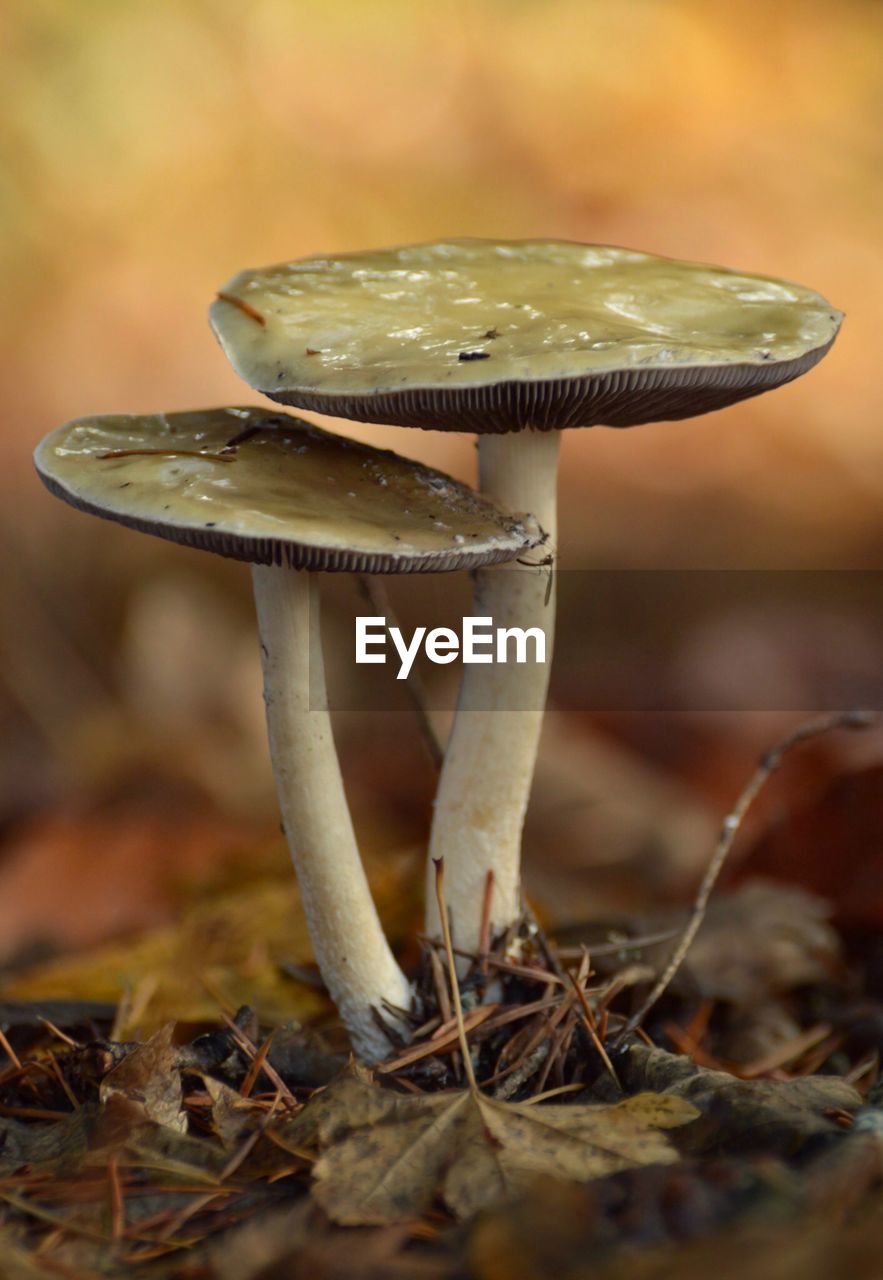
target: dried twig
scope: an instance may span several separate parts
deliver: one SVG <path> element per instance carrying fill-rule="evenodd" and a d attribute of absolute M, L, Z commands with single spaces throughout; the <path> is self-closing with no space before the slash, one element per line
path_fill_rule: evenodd
<path fill-rule="evenodd" d="M 448 988 L 448 983 L 441 960 L 435 947 L 431 947 L 429 951 L 430 962 L 438 1009 L 442 1020 L 438 1029 L 430 1038 L 438 1039 L 443 1032 L 446 1024 L 452 1020 L 452 1008 Z M 452 1067 L 455 1074 L 459 1075 L 459 1056 L 455 1051 L 452 1055 Z"/>
<path fill-rule="evenodd" d="M 229 1016 L 221 1010 L 221 1017 L 238 1047 L 242 1050 L 252 1062 L 258 1057 L 259 1051 L 251 1040 Z M 295 1107 L 299 1106 L 296 1098 L 269 1061 L 265 1058 L 260 1067 L 288 1104 Z"/>
<path fill-rule="evenodd" d="M 124 1198 L 118 1168 L 119 1152 L 114 1152 L 108 1160 L 107 1169 L 110 1199 L 111 1217 L 111 1235 L 114 1242 L 122 1239 L 125 1232 L 125 1215 Z"/>
<path fill-rule="evenodd" d="M 486 874 L 482 905 L 478 952 L 479 971 L 483 976 L 487 973 L 490 945 L 490 924 L 494 885 L 494 869 L 489 869 Z"/>
<path fill-rule="evenodd" d="M 0 1028 L 0 1046 L 17 1070 L 22 1072 L 23 1068 L 22 1061 L 18 1056 L 11 1044 L 2 1030 Z"/>
<path fill-rule="evenodd" d="M 873 727 L 877 722 L 876 715 L 867 711 L 855 710 L 816 717 L 800 725 L 762 756 L 757 768 L 724 821 L 710 862 L 699 888 L 688 922 L 668 963 L 646 999 L 621 1030 L 614 1044 L 615 1049 L 638 1027 L 668 987 L 681 965 L 703 921 L 711 893 L 748 811 L 770 777 L 780 766 L 785 755 L 794 748 L 810 739 L 837 729 L 857 730 Z"/>
<path fill-rule="evenodd" d="M 258 1077 L 265 1066 L 275 1035 L 275 1027 L 252 1059 L 251 1064 L 240 1088 L 240 1094 L 245 1098 L 249 1097 Z"/>
<path fill-rule="evenodd" d="M 427 1057 L 441 1057 L 459 1043 L 459 1029 L 455 1022 L 454 1026 L 446 1028 L 443 1037 L 437 1040 L 431 1039 L 420 1044 L 413 1044 L 394 1060 L 382 1063 L 374 1067 L 375 1074 L 393 1074 Z M 495 1004 L 474 1008 L 462 1022 L 467 1031 L 476 1028 L 497 1012 L 499 1006 Z"/>
<path fill-rule="evenodd" d="M 463 1055 L 464 1066 L 469 1086 L 473 1093 L 479 1092 L 463 1021 L 463 1011 L 452 946 L 450 924 L 444 894 L 444 859 L 434 860 L 435 872 L 435 884 L 440 918 L 447 957 L 451 989 L 457 1022 L 457 1028 L 461 1051 Z"/>
<path fill-rule="evenodd" d="M 585 1025 L 591 1040 L 606 1069 L 619 1089 L 622 1087 L 608 1054 L 598 1034 L 595 1018 L 582 985 L 570 972 L 568 975 L 583 1011 Z"/>
<path fill-rule="evenodd" d="M 617 956 L 623 953 L 630 953 L 668 941 L 678 936 L 679 930 L 675 927 L 650 934 L 597 944 L 591 943 L 591 953 L 593 957 L 606 956 Z M 558 947 L 557 952 L 559 960 L 565 962 L 579 959 L 584 949 L 581 945 L 571 947 Z"/>

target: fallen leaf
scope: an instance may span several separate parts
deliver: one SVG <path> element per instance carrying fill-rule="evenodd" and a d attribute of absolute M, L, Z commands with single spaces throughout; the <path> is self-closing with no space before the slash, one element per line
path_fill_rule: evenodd
<path fill-rule="evenodd" d="M 661 1095 L 686 1100 L 702 1115 L 686 1132 L 680 1146 L 694 1153 L 725 1151 L 730 1154 L 772 1154 L 786 1156 L 795 1153 L 811 1138 L 840 1132 L 829 1112 L 842 1111 L 854 1112 L 862 1103 L 861 1095 L 844 1080 L 831 1076 L 808 1076 L 785 1081 L 765 1079 L 738 1079 L 726 1072 L 701 1068 L 685 1057 L 634 1044 L 617 1061 L 617 1070 L 626 1089 L 659 1091 Z"/>
<path fill-rule="evenodd" d="M 327 1006 L 316 994 L 281 977 L 274 961 L 295 956 L 306 961 L 310 956 L 309 942 L 298 926 L 293 879 L 262 881 L 232 894 L 220 896 L 187 912 L 174 926 L 163 926 L 118 943 L 107 944 L 78 956 L 64 956 L 13 976 L 3 993 L 18 999 L 39 1000 L 63 995 L 72 998 L 118 1001 L 127 990 L 137 991 L 146 980 L 155 986 L 148 1005 L 139 1012 L 138 1029 L 149 1034 L 171 1018 L 188 1022 L 215 1021 L 221 996 L 233 1007 L 251 1000 L 268 1022 L 294 1015 L 306 1017 Z M 128 1035 L 135 1029 L 127 1024 L 120 1032 Z"/>
<path fill-rule="evenodd" d="M 403 1221 L 425 1212 L 439 1195 L 457 1217 L 464 1218 L 515 1193 L 541 1175 L 580 1181 L 637 1165 L 674 1162 L 678 1155 L 661 1131 L 687 1124 L 699 1113 L 684 1100 L 647 1093 L 610 1105 L 537 1105 L 503 1103 L 472 1091 L 413 1097 L 392 1093 L 351 1074 L 332 1086 L 317 1100 L 316 1116 L 309 1105 L 290 1127 L 287 1135 L 303 1142 L 314 1136 L 322 1153 L 314 1168 L 316 1198 L 333 1220 L 350 1225 Z"/>
<path fill-rule="evenodd" d="M 24 1166 L 36 1166 L 43 1172 L 50 1171 L 54 1173 L 76 1167 L 87 1153 L 90 1125 L 95 1115 L 91 1107 L 81 1107 L 76 1111 L 56 1123 L 40 1125 L 26 1124 L 13 1119 L 0 1118 L 0 1175 L 12 1174 Z"/>
<path fill-rule="evenodd" d="M 254 1115 L 249 1111 L 241 1094 L 223 1082 L 208 1075 L 202 1075 L 203 1085 L 212 1103 L 211 1113 L 212 1129 L 226 1150 L 233 1150 L 255 1127 Z"/>
<path fill-rule="evenodd" d="M 800 887 L 757 878 L 713 897 L 684 963 L 671 985 L 672 992 L 720 1001 L 753 1010 L 759 1004 L 800 987 L 827 982 L 841 967 L 842 948 L 838 935 L 828 922 L 832 910 L 826 901 Z M 625 957 L 643 959 L 661 971 L 687 921 L 688 913 L 680 908 L 630 920 L 624 930 L 618 923 L 614 933 L 624 939 L 621 953 L 610 949 L 611 930 L 594 923 L 559 931 L 557 941 L 568 946 L 587 945 L 597 970 L 604 975 L 621 972 Z M 636 950 L 629 948 L 629 937 L 651 937 L 662 936 Z"/>
<path fill-rule="evenodd" d="M 841 962 L 840 940 L 827 921 L 831 909 L 824 900 L 794 885 L 784 885 L 757 879 L 713 901 L 685 962 L 684 981 L 702 996 L 749 1007 L 768 1000 L 773 996 L 800 987 L 829 980 Z"/>
<path fill-rule="evenodd" d="M 746 1280 L 826 1280 L 830 1277 L 847 1277 L 851 1280 L 878 1280 L 883 1198 L 875 1187 L 879 1180 L 879 1152 L 875 1172 L 865 1151 L 849 1160 L 859 1166 L 854 1192 L 862 1198 L 819 1196 L 812 1167 L 808 1180 L 777 1162 L 698 1162 L 675 1170 L 647 1171 L 659 1185 L 653 1188 L 602 1186 L 610 1203 L 598 1207 L 594 1186 L 534 1185 L 529 1195 L 477 1219 L 466 1242 L 467 1261 L 462 1271 L 473 1280 L 649 1280 Z"/>
<path fill-rule="evenodd" d="M 291 1208 L 271 1209 L 225 1232 L 220 1242 L 209 1250 L 211 1280 L 320 1280 L 444 1280 L 452 1275 L 450 1267 L 442 1257 L 428 1258 L 406 1249 L 411 1232 L 410 1224 L 358 1229 L 335 1226 L 308 1197 L 303 1197 Z"/>
<path fill-rule="evenodd" d="M 186 1131 L 187 1121 L 182 1104 L 182 1087 L 179 1069 L 179 1051 L 172 1042 L 173 1022 L 158 1031 L 151 1039 L 126 1056 L 121 1063 L 105 1076 L 100 1087 L 100 1102 L 106 1106 L 121 1098 L 143 1119 L 182 1133 Z"/>
<path fill-rule="evenodd" d="M 171 1019 L 193 1023 L 214 1022 L 221 999 L 233 1009 L 247 1003 L 255 1007 L 263 1024 L 287 1023 L 294 1017 L 304 1021 L 332 1010 L 327 996 L 285 976 L 282 966 L 287 961 L 309 964 L 313 956 L 293 874 L 282 877 L 268 877 L 209 899 L 184 913 L 175 924 L 152 929 L 132 939 L 98 947 L 83 954 L 63 957 L 14 974 L 3 985 L 0 995 L 19 1000 L 72 999 L 118 1001 L 126 990 L 137 992 L 144 981 L 152 983 L 150 1001 L 138 1011 L 137 1025 L 118 1028 L 119 1034 L 150 1034 Z M 378 908 L 389 935 L 395 938 L 412 925 L 414 909 L 414 858 L 406 854 L 371 863 L 370 872 Z"/>

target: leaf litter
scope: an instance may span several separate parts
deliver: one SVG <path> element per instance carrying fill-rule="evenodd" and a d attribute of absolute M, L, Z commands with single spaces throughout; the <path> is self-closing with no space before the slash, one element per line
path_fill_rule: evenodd
<path fill-rule="evenodd" d="M 753 890 L 762 919 L 788 923 L 789 963 L 778 965 L 762 934 L 746 932 L 744 976 L 739 975 L 740 896 L 703 921 L 707 979 L 698 989 L 685 967 L 642 1030 L 622 1038 L 636 1004 L 665 961 L 638 929 L 622 947 L 619 967 L 595 966 L 587 947 L 557 949 L 531 917 L 474 958 L 466 978 L 453 987 L 436 952 L 426 947 L 411 1041 L 391 1046 L 389 1060 L 371 1074 L 350 1064 L 310 1030 L 250 1011 L 188 1028 L 161 1024 L 145 1042 L 117 1038 L 135 1019 L 106 1005 L 80 1001 L 18 1000 L 0 1006 L 0 1275 L 13 1277 L 150 1275 L 185 1280 L 258 1280 L 274 1274 L 355 1280 L 520 1280 L 554 1274 L 568 1280 L 636 1274 L 702 1274 L 735 1226 L 774 1251 L 785 1273 L 796 1243 L 815 1235 L 819 1256 L 830 1260 L 834 1225 L 850 1225 L 857 1257 L 867 1251 L 865 1221 L 883 1220 L 883 1093 L 878 1084 L 883 1012 L 871 969 L 862 986 L 841 958 L 818 900 L 794 894 L 788 902 Z M 733 1016 L 763 1025 L 772 1040 L 754 1061 L 728 1062 Z M 716 928 L 728 939 L 724 982 L 713 977 Z M 612 934 L 607 954 L 621 948 Z"/>
<path fill-rule="evenodd" d="M 305 1142 L 314 1140 L 322 1154 L 313 1169 L 316 1199 L 334 1220 L 347 1225 L 390 1223 L 414 1218 L 430 1209 L 439 1196 L 455 1217 L 464 1218 L 527 1187 L 538 1176 L 585 1180 L 635 1165 L 674 1162 L 679 1156 L 663 1132 L 694 1120 L 700 1113 L 685 1100 L 645 1092 L 613 1104 L 535 1106 L 501 1102 L 473 1090 L 413 1097 L 380 1090 L 361 1072 L 332 1085 L 320 1101 L 316 1116 L 307 1108 L 289 1133 Z"/>

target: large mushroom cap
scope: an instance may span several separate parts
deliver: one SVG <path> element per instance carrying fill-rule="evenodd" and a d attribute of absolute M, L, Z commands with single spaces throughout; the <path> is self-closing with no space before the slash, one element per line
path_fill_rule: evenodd
<path fill-rule="evenodd" d="M 619 426 L 692 416 L 747 398 L 800 376 L 821 359 L 833 341 L 842 317 L 819 294 L 789 282 L 615 248 L 545 240 L 504 242 L 460 239 L 363 253 L 311 258 L 238 274 L 220 292 L 210 311 L 212 326 L 238 374 L 253 387 L 281 402 L 345 417 L 412 426 L 500 433 L 529 426 L 552 429 L 600 424 Z"/>
<path fill-rule="evenodd" d="M 45 438 L 35 452 L 36 467 L 48 489 L 74 506 L 158 536 L 253 563 L 288 564 L 296 568 L 389 573 L 443 571 L 509 560 L 537 541 L 537 531 L 449 477 L 407 459 L 329 433 L 290 416 L 251 408 L 229 408 L 163 415 L 91 417 L 71 422 Z"/>

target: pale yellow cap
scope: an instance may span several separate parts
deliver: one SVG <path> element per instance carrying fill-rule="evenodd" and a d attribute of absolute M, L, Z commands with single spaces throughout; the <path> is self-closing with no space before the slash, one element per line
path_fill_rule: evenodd
<path fill-rule="evenodd" d="M 441 429 L 499 432 L 530 426 L 546 429 L 603 424 L 618 426 L 693 416 L 757 394 L 801 375 L 821 359 L 835 338 L 842 317 L 820 294 L 786 281 L 616 248 L 547 240 L 503 241 L 456 239 L 363 253 L 314 257 L 238 274 L 220 292 L 210 311 L 211 324 L 237 373 L 254 388 L 283 403 L 350 418 Z"/>
<path fill-rule="evenodd" d="M 46 436 L 34 452 L 37 470 L 50 491 L 80 509 L 168 539 L 253 563 L 288 564 L 296 568 L 393 573 L 445 571 L 510 560 L 541 538 L 534 522 L 507 514 L 450 477 L 412 461 L 327 432 L 291 416 L 253 408 L 223 408 L 197 412 L 82 418 Z"/>

